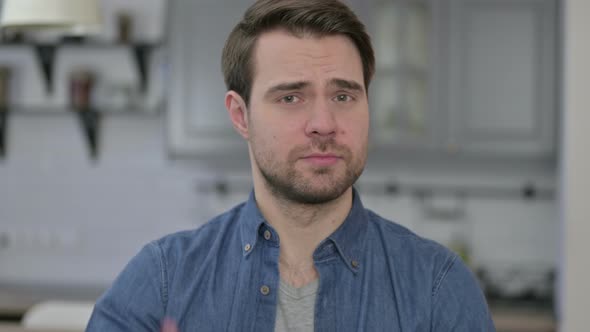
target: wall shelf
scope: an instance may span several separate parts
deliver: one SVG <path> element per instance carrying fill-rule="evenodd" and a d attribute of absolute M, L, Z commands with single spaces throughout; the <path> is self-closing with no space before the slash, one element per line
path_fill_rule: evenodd
<path fill-rule="evenodd" d="M 69 106 L 63 106 L 59 105 L 55 106 L 35 106 L 11 105 L 6 108 L 9 114 L 23 116 L 69 116 L 78 111 L 74 108 Z M 163 111 L 163 106 L 126 108 L 124 109 L 103 107 L 99 105 L 96 105 L 91 107 L 98 112 L 106 116 L 138 116 L 142 117 L 157 116 L 161 115 Z"/>
<path fill-rule="evenodd" d="M 25 41 L 0 43 L 0 49 L 20 49 L 27 51 L 34 52 L 35 57 L 45 84 L 45 93 L 50 96 L 54 91 L 54 70 L 56 59 L 59 55 L 60 50 L 72 49 L 99 50 L 128 50 L 133 60 L 139 79 L 139 91 L 145 95 L 148 89 L 150 76 L 148 68 L 149 60 L 154 50 L 161 46 L 162 42 L 133 42 L 129 43 L 103 42 L 84 40 L 73 40 L 68 39 L 53 43 L 48 43 Z M 36 116 L 75 115 L 79 118 L 79 122 L 89 151 L 91 159 L 97 159 L 99 154 L 99 146 L 100 126 L 102 115 L 133 114 L 144 116 L 160 113 L 160 109 L 153 109 L 149 110 L 143 109 L 110 109 L 104 108 L 99 105 L 91 105 L 88 109 L 77 110 L 67 106 L 32 106 L 10 105 L 0 111 L 0 159 L 5 158 L 7 154 L 7 133 L 9 125 L 9 117 L 15 114 L 32 115 Z"/>
<path fill-rule="evenodd" d="M 102 120 L 104 116 L 160 116 L 162 112 L 162 107 L 146 109 L 132 109 L 126 110 L 95 107 L 84 109 L 77 109 L 69 107 L 34 107 L 10 106 L 5 109 L 0 109 L 0 159 L 4 159 L 7 154 L 7 136 L 9 117 L 13 115 L 50 116 L 77 116 L 89 151 L 89 156 L 94 160 L 98 159 L 99 155 L 100 129 Z"/>
<path fill-rule="evenodd" d="M 140 87 L 142 92 L 146 93 L 149 82 L 148 60 L 154 49 L 158 48 L 162 43 L 156 42 L 113 43 L 91 42 L 82 41 L 84 42 L 39 43 L 22 42 L 12 43 L 0 43 L 0 48 L 31 48 L 35 53 L 37 61 L 45 80 L 46 93 L 50 95 L 53 91 L 53 76 L 55 59 L 59 49 L 64 48 L 104 49 L 112 49 L 125 48 L 129 49 L 134 60 L 140 79 Z"/>
<path fill-rule="evenodd" d="M 7 111 L 5 110 L 0 110 L 0 158 L 4 158 L 4 157 L 6 153 L 6 140 L 7 116 Z"/>

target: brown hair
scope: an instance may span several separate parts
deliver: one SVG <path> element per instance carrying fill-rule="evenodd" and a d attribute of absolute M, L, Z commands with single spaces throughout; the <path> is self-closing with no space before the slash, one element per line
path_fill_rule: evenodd
<path fill-rule="evenodd" d="M 246 11 L 242 20 L 234 28 L 227 40 L 222 55 L 222 69 L 227 89 L 235 91 L 249 104 L 251 89 L 255 70 L 253 52 L 258 37 L 265 32 L 279 28 L 285 29 L 296 36 L 302 36 L 307 33 L 321 37 L 328 35 L 344 35 L 352 40 L 359 52 L 362 62 L 365 87 L 367 90 L 375 69 L 375 60 L 370 38 L 366 31 L 365 27 L 352 10 L 339 0 L 259 0 Z"/>

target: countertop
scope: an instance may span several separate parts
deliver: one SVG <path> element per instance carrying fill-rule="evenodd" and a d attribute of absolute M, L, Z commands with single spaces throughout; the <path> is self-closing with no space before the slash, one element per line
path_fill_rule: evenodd
<path fill-rule="evenodd" d="M 557 331 L 557 324 L 552 311 L 548 308 L 531 307 L 527 306 L 520 307 L 516 306 L 493 306 L 492 304 L 491 309 L 497 332 L 553 332 Z"/>
<path fill-rule="evenodd" d="M 508 310 L 502 309 L 495 309 L 493 312 L 494 321 L 496 326 L 497 332 L 552 332 L 556 331 L 556 323 L 549 313 L 545 312 L 537 312 L 529 310 L 516 310 L 512 309 Z M 54 330 L 28 330 L 23 328 L 17 323 L 0 323 L 0 332 L 58 332 Z M 81 331 L 71 331 L 74 332 L 83 332 Z"/>
<path fill-rule="evenodd" d="M 48 300 L 81 301 L 96 301 L 106 288 L 106 286 L 68 285 L 34 285 L 10 283 L 0 283 L 0 317 L 11 317 L 20 316 L 24 314 L 28 308 L 37 303 Z"/>
<path fill-rule="evenodd" d="M 14 319 L 23 315 L 34 303 L 45 300 L 76 300 L 93 301 L 97 299 L 106 287 L 79 287 L 65 286 L 61 287 L 51 286 L 37 286 L 33 287 L 25 285 L 0 284 L 0 332 L 21 332 L 25 331 L 36 332 L 49 332 L 51 331 L 24 330 Z M 557 330 L 557 325 L 551 308 L 546 306 L 523 305 L 506 305 L 506 303 L 490 303 L 490 307 L 493 314 L 493 318 L 498 332 L 553 332 Z M 1 322 L 2 317 L 11 317 L 13 322 Z"/>
<path fill-rule="evenodd" d="M 17 323 L 0 323 L 0 332 L 84 332 L 81 330 L 67 330 L 69 331 L 62 330 L 56 331 L 58 330 L 39 330 L 35 329 L 33 330 L 29 329 L 25 329 L 22 327 Z"/>

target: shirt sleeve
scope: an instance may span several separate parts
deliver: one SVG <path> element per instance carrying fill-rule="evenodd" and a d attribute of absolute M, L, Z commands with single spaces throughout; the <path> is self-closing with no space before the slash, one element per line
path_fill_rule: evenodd
<path fill-rule="evenodd" d="M 156 332 L 160 331 L 160 324 L 164 316 L 167 300 L 165 290 L 166 271 L 161 248 L 154 242 L 145 246 L 128 264 L 116 279 L 109 290 L 105 292 L 97 302 L 87 327 L 86 332 L 101 332 L 105 331 L 114 332 L 125 331 L 144 332 L 151 331 Z"/>
<path fill-rule="evenodd" d="M 435 287 L 433 293 L 433 306 L 431 331 L 442 332 L 448 331 L 459 332 L 496 332 L 495 328 L 483 293 L 476 279 L 472 273 L 456 255 L 452 262 L 445 271 L 441 272 L 440 281 Z"/>

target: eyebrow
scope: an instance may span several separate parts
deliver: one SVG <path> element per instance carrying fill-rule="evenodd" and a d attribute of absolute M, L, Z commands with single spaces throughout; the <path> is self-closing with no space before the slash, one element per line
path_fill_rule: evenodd
<path fill-rule="evenodd" d="M 330 80 L 327 86 L 331 86 L 339 88 L 357 91 L 364 91 L 364 90 L 361 84 L 360 84 L 355 81 L 342 79 L 335 78 L 331 80 Z"/>
<path fill-rule="evenodd" d="M 268 89 L 265 95 L 268 96 L 278 92 L 291 91 L 295 90 L 299 90 L 311 85 L 311 83 L 307 81 L 297 81 L 299 82 L 294 82 L 282 83 L 275 85 Z"/>
<path fill-rule="evenodd" d="M 265 94 L 267 96 L 273 95 L 278 92 L 283 92 L 287 91 L 300 90 L 307 87 L 311 85 L 311 82 L 307 81 L 299 81 L 295 82 L 291 82 L 281 83 L 273 86 L 269 88 Z M 328 82 L 327 87 L 334 87 L 356 91 L 364 91 L 363 86 L 355 81 L 337 78 L 333 78 Z"/>

